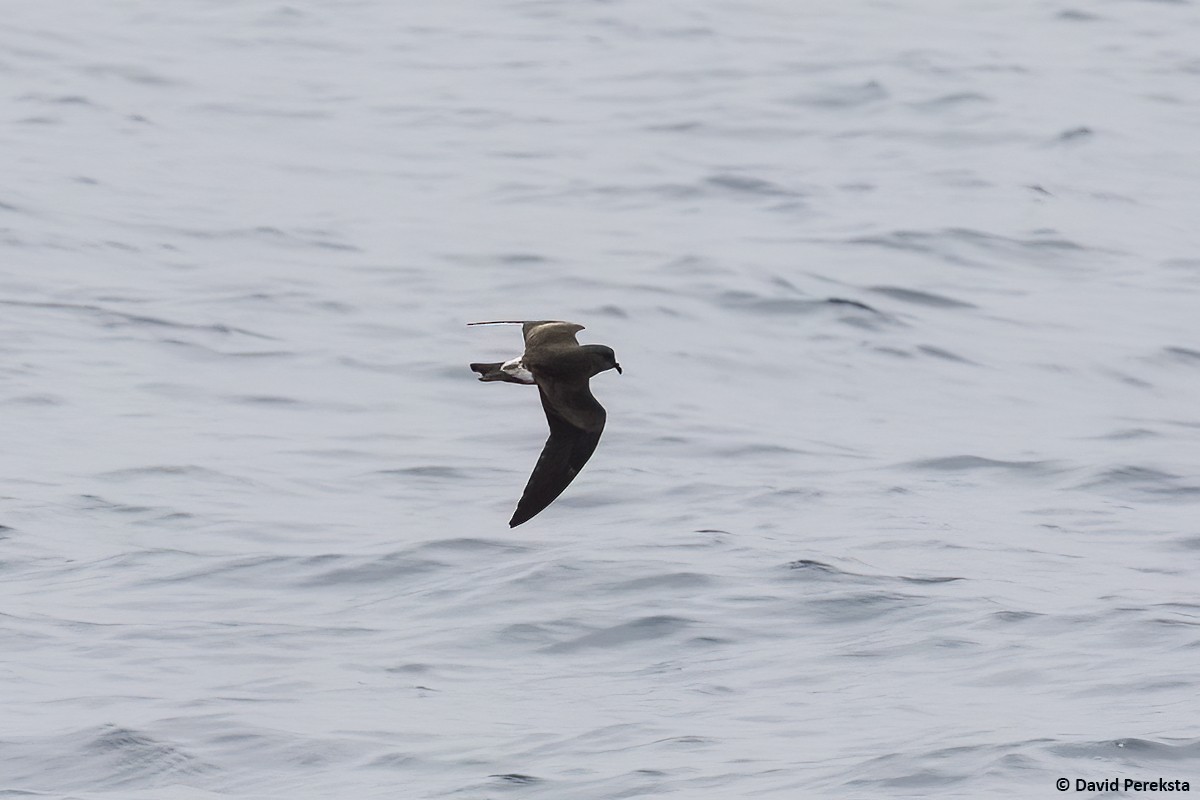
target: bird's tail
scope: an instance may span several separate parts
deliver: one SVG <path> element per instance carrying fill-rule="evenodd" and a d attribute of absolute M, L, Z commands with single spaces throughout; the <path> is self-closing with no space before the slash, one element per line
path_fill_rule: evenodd
<path fill-rule="evenodd" d="M 469 367 L 480 375 L 479 381 L 502 381 L 511 380 L 511 376 L 504 372 L 501 368 L 505 362 L 496 362 L 492 363 L 471 363 Z"/>

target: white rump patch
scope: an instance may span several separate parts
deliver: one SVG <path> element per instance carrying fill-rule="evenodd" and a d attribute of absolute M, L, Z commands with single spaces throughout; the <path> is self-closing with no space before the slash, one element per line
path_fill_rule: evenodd
<path fill-rule="evenodd" d="M 505 363 L 501 366 L 501 370 L 517 381 L 529 384 L 536 384 L 533 374 L 524 366 L 521 355 Z"/>

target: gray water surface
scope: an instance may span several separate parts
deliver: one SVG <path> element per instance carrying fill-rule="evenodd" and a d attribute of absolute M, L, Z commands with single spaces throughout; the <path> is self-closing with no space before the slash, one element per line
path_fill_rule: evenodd
<path fill-rule="evenodd" d="M 0 427 L 0 798 L 699 798 L 1056 797 L 1056 778 L 1200 779 L 1200 565 L 1200 11 L 1194 2 L 679 2 L 100 2 L 8 3 L 0 24 Z M 547 432 L 533 389 L 476 382 L 466 363 L 517 355 L 517 329 L 464 327 L 469 320 L 562 318 L 586 324 L 581 341 L 612 345 L 626 371 L 592 381 L 610 422 L 592 462 L 559 501 L 525 526 L 505 526 Z"/>

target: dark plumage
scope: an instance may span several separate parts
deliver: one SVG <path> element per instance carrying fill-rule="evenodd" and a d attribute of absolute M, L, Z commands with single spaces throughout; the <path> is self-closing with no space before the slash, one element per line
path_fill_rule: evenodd
<path fill-rule="evenodd" d="M 563 321 L 526 321 L 518 323 L 469 323 L 473 325 L 498 324 L 522 324 L 525 348 L 523 355 L 508 362 L 470 364 L 482 381 L 500 381 L 537 385 L 550 430 L 550 434 L 509 524 L 513 528 L 538 514 L 563 492 L 586 463 L 596 448 L 606 420 L 605 410 L 590 393 L 589 378 L 609 369 L 621 370 L 612 349 L 603 345 L 579 345 L 575 335 L 584 326 Z"/>

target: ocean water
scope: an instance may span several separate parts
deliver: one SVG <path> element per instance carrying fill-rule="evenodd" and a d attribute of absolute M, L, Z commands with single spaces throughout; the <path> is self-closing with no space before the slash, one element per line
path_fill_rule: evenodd
<path fill-rule="evenodd" d="M 1200 7 L 1191 1 L 899 2 L 358 1 L 109 3 L 7 3 L 0 25 L 0 428 L 0 798 L 694 798 L 1057 797 L 1056 779 L 1200 780 L 1200 231 Z M 626 371 L 592 381 L 610 421 L 592 462 L 558 502 L 521 528 L 505 526 L 547 432 L 532 389 L 476 382 L 466 364 L 519 353 L 516 328 L 466 328 L 468 321 L 527 318 L 578 320 L 583 341 L 612 345 Z"/>

